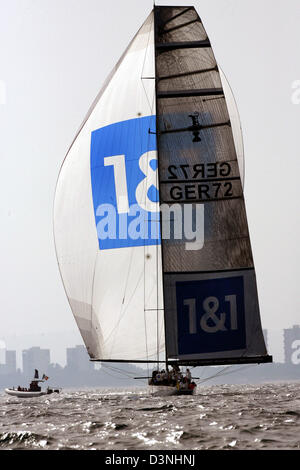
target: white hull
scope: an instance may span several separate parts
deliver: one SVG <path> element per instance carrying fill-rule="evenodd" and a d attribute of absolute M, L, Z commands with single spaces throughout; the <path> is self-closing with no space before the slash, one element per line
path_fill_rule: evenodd
<path fill-rule="evenodd" d="M 166 386 L 154 385 L 149 387 L 151 387 L 151 393 L 155 396 L 164 396 L 185 395 L 193 395 L 195 390 L 196 389 L 191 390 L 185 389 L 179 389 L 175 386 Z"/>
<path fill-rule="evenodd" d="M 44 391 L 37 392 L 31 391 L 25 392 L 27 391 L 21 391 L 10 389 L 5 389 L 5 392 L 9 395 L 21 398 L 28 398 L 39 397 L 48 393 Z"/>

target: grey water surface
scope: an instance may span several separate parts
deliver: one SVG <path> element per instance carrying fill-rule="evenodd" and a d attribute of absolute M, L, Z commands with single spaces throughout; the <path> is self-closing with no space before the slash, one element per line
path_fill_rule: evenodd
<path fill-rule="evenodd" d="M 63 449 L 148 450 L 245 449 L 300 449 L 300 383 L 281 383 L 258 385 L 220 385 L 208 387 L 199 386 L 194 396 L 153 397 L 149 388 L 72 390 L 63 390 L 60 395 L 55 394 L 38 398 L 19 399 L 0 393 L 0 449 Z"/>

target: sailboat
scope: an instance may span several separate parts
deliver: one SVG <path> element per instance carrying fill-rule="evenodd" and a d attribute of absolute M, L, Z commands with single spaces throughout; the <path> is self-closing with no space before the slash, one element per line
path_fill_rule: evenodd
<path fill-rule="evenodd" d="M 91 360 L 100 362 L 145 363 L 159 370 L 172 368 L 272 362 L 272 357 L 267 353 L 261 325 L 257 288 L 243 192 L 243 145 L 237 109 L 228 82 L 218 66 L 203 24 L 194 7 L 155 6 L 121 57 L 96 98 L 74 140 L 61 167 L 56 189 L 54 209 L 54 233 L 57 258 L 67 297 Z M 167 383 L 164 387 L 179 392 L 178 387 Z"/>

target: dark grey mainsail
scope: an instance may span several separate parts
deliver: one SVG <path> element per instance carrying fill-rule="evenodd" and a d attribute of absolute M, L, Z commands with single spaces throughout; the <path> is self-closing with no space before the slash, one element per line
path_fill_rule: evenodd
<path fill-rule="evenodd" d="M 183 238 L 166 238 L 162 227 L 162 248 L 166 349 L 168 363 L 174 360 L 181 364 L 221 364 L 243 362 L 268 362 L 273 359 L 267 354 L 261 326 L 256 281 L 240 174 L 229 114 L 216 61 L 207 34 L 197 13 L 193 7 L 169 7 L 155 7 L 155 49 L 156 71 L 157 138 L 160 194 L 160 204 L 168 208 L 177 207 L 192 206 L 194 218 L 198 207 L 204 207 L 204 245 L 192 246 Z"/>

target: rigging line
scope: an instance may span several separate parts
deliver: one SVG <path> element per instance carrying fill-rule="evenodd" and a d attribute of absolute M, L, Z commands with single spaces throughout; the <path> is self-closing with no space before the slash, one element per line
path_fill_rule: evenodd
<path fill-rule="evenodd" d="M 204 383 L 205 382 L 209 380 L 210 380 L 211 376 L 205 375 L 207 376 L 203 378 Z M 217 374 L 221 373 L 226 369 L 228 369 L 228 366 L 226 366 L 222 368 L 221 371 L 218 371 Z M 204 371 L 208 374 L 210 373 L 209 371 L 210 367 L 209 366 L 205 366 L 206 371 Z M 230 365 L 229 368 L 231 367 Z"/>
<path fill-rule="evenodd" d="M 240 367 L 241 368 L 230 370 L 232 371 L 226 372 L 221 376 L 226 375 L 230 375 L 230 374 L 238 372 L 243 370 L 247 370 L 252 367 L 256 367 L 258 365 L 256 364 L 248 364 L 248 365 Z"/>
<path fill-rule="evenodd" d="M 110 365 L 107 363 L 102 363 L 102 365 L 105 369 L 106 368 L 123 373 L 134 376 L 137 374 L 135 372 L 125 371 L 126 370 L 119 368 L 121 367 L 115 367 L 117 366 Z"/>
<path fill-rule="evenodd" d="M 114 368 L 107 368 L 113 372 L 115 372 L 120 375 L 122 375 L 127 378 L 132 379 L 136 378 L 137 374 L 137 373 L 126 371 L 120 369 Z"/>
<path fill-rule="evenodd" d="M 144 79 L 142 78 L 141 80 L 144 92 L 148 103 L 151 114 L 152 116 L 154 105 L 155 93 L 155 89 L 154 91 L 152 99 L 152 105 L 151 103 L 146 90 L 144 83 Z"/>
<path fill-rule="evenodd" d="M 221 377 L 232 374 L 236 372 L 238 372 L 238 370 L 234 371 L 236 370 L 231 370 L 231 371 L 218 374 L 216 374 L 212 376 L 206 378 L 202 380 L 198 381 L 199 385 L 203 383 L 207 382 L 217 377 Z"/>
<path fill-rule="evenodd" d="M 104 368 L 125 376 L 132 379 L 136 376 L 136 373 L 128 371 L 123 370 L 116 367 L 105 365 Z"/>
<path fill-rule="evenodd" d="M 213 378 L 217 377 L 221 377 L 235 373 L 245 369 L 250 369 L 248 368 L 256 366 L 256 364 L 253 364 L 249 365 L 243 366 L 237 369 L 232 369 L 232 368 L 233 366 L 226 367 L 214 375 L 206 378 L 200 381 L 199 383 L 203 383 Z M 228 370 L 230 371 L 228 372 L 227 372 Z"/>
<path fill-rule="evenodd" d="M 129 376 L 120 377 L 120 375 L 116 370 L 116 373 L 118 374 L 119 374 L 119 375 L 114 375 L 116 374 L 109 373 L 111 372 L 115 372 L 115 371 L 111 370 L 110 372 L 108 370 L 106 370 L 103 372 L 110 376 L 116 378 L 123 380 L 129 379 L 128 378 L 133 380 L 133 377 Z M 125 373 L 124 375 L 126 375 Z"/>
<path fill-rule="evenodd" d="M 223 369 L 220 371 L 219 371 L 215 374 L 211 376 L 207 377 L 204 379 L 203 380 L 201 379 L 197 382 L 200 384 L 204 383 L 214 378 L 219 377 L 227 374 L 223 371 L 225 370 Z"/>
<path fill-rule="evenodd" d="M 152 299 L 151 298 L 151 295 L 154 288 L 154 286 L 152 286 L 152 288 L 148 295 L 147 299 L 146 291 L 146 260 L 147 256 L 146 255 L 147 249 L 145 243 L 143 246 L 144 258 L 143 257 L 144 268 L 144 320 L 145 338 L 146 356 L 148 362 L 149 358 L 148 341 L 147 329 L 146 310 L 147 312 L 146 306 L 148 302 L 148 299 Z M 147 207 L 146 202 L 147 194 L 148 190 L 147 189 L 147 184 L 146 186 L 143 195 L 143 199 L 144 207 Z M 148 177 L 150 159 L 149 156 L 149 149 L 147 152 L 147 166 L 146 173 L 148 173 L 144 176 Z M 150 147 L 150 134 L 148 134 L 148 140 L 147 149 L 151 148 Z M 148 374 L 149 376 L 149 362 L 147 365 Z M 147 234 L 149 231 L 149 223 L 147 226 Z M 152 108 L 151 110 L 151 116 L 152 114 Z M 147 218 L 146 221 L 147 223 Z"/>
<path fill-rule="evenodd" d="M 145 331 L 146 351 L 146 356 L 148 360 L 149 358 L 148 341 L 147 333 L 146 308 L 146 273 L 146 246 L 144 243 L 143 248 L 144 255 L 143 262 L 144 270 L 143 270 L 144 292 L 144 327 Z M 152 117 L 152 110 L 154 103 L 154 95 L 153 97 L 153 101 L 152 106 L 149 100 L 142 80 L 142 83 L 149 107 L 150 107 L 151 115 Z M 147 168 L 145 176 L 148 177 L 149 165 L 150 162 L 149 153 L 151 151 L 147 150 Z M 144 207 L 148 206 L 146 204 L 147 191 L 148 193 L 147 187 L 145 187 L 144 192 L 142 198 L 143 198 L 144 206 Z M 148 143 L 147 148 L 149 149 L 150 147 L 150 135 L 148 135 Z M 149 297 L 151 297 L 152 288 L 151 292 L 149 293 Z M 142 143 L 141 145 L 141 154 L 142 152 Z M 148 229 L 146 230 L 149 230 L 149 226 Z M 148 371 L 149 373 L 149 368 Z"/>
<path fill-rule="evenodd" d="M 204 380 L 208 380 L 215 377 L 222 375 L 224 375 L 226 371 L 232 368 L 232 365 L 231 365 L 223 367 L 221 370 L 220 370 L 211 376 L 208 377 Z"/>
<path fill-rule="evenodd" d="M 95 259 L 93 272 L 92 283 L 91 300 L 91 313 L 90 311 L 91 318 L 90 316 L 91 322 L 91 331 L 93 327 L 93 315 L 94 295 L 94 291 L 95 277 L 96 269 L 98 258 L 98 254 L 97 252 Z M 99 241 L 98 242 L 99 244 Z"/>
<path fill-rule="evenodd" d="M 117 323 L 110 333 L 107 338 L 104 342 L 104 344 L 108 341 L 117 328 L 118 328 L 121 321 L 130 305 L 130 303 L 135 294 L 136 291 L 140 283 L 143 276 L 143 271 L 139 278 L 134 289 L 130 298 L 127 305 L 123 311 L 122 315 L 120 316 L 118 321 Z"/>
<path fill-rule="evenodd" d="M 145 64 L 148 51 L 149 44 L 150 38 L 150 36 L 152 32 L 152 27 L 154 20 L 154 15 L 153 15 L 151 23 L 149 30 L 148 36 L 146 49 L 145 52 L 143 63 L 141 75 L 141 80 L 144 72 L 144 70 Z"/>
<path fill-rule="evenodd" d="M 126 378 L 133 378 L 131 377 L 120 377 L 120 374 L 117 372 L 116 372 L 118 375 L 111 373 L 116 371 L 111 370 L 107 369 L 109 370 L 102 371 L 106 374 L 112 377 L 120 379 L 126 380 Z"/>
<path fill-rule="evenodd" d="M 146 351 L 147 359 L 149 359 L 148 341 L 147 332 L 146 311 L 146 306 L 148 302 L 146 291 L 146 257 L 147 259 L 146 254 L 147 248 L 146 250 L 146 246 L 144 243 L 144 313 L 145 325 L 146 347 Z M 148 177 L 149 169 L 149 165 L 150 161 L 149 156 L 149 151 L 147 151 L 147 165 L 146 169 L 147 175 L 144 176 Z M 147 190 L 147 186 L 146 184 L 144 195 L 143 194 L 144 207 L 148 207 L 146 206 Z M 148 134 L 147 141 L 148 139 L 147 149 L 151 148 L 150 147 L 150 134 Z M 154 285 L 148 295 L 148 298 L 151 299 L 151 295 L 153 290 Z M 149 374 L 149 364 L 148 362 L 147 366 L 148 376 Z M 147 233 L 149 230 L 149 224 L 148 222 L 147 229 Z M 151 116 L 152 114 L 152 108 L 151 110 Z M 149 99 L 148 102 L 149 104 Z M 153 107 L 153 102 L 152 105 Z"/>
<path fill-rule="evenodd" d="M 151 25 L 148 36 L 147 42 L 147 46 L 145 52 L 142 70 L 141 79 L 142 84 L 145 95 L 150 109 L 151 115 L 153 114 L 154 101 L 155 97 L 155 93 L 153 93 L 152 100 L 152 104 L 147 93 L 143 79 L 144 70 L 149 47 L 150 40 L 150 36 L 152 33 L 152 27 L 154 20 L 154 16 L 153 14 Z M 145 330 L 146 350 L 146 355 L 148 360 L 149 355 L 148 346 L 147 329 L 146 312 L 145 305 L 146 307 L 146 245 L 144 245 L 144 277 L 143 275 L 144 281 L 144 326 Z M 144 198 L 144 207 L 146 207 L 146 200 L 148 191 L 146 186 L 143 200 Z M 148 176 L 149 168 L 149 150 L 147 153 L 147 173 L 146 177 Z M 150 138 L 150 134 L 148 137 L 148 145 Z M 151 296 L 151 291 L 148 295 Z M 155 1 L 154 4 L 155 6 Z M 149 144 L 148 147 L 149 149 Z M 149 231 L 149 226 L 148 229 Z"/>
<path fill-rule="evenodd" d="M 201 372 L 201 373 L 204 377 L 207 367 L 208 366 L 203 366 Z M 192 369 L 194 369 L 198 367 L 199 366 L 192 366 Z"/>
<path fill-rule="evenodd" d="M 153 107 L 154 103 L 154 99 L 155 93 L 152 99 L 152 106 L 149 99 L 144 83 L 143 75 L 145 66 L 146 59 L 148 51 L 150 36 L 152 32 L 152 28 L 151 26 L 148 37 L 147 45 L 145 53 L 143 67 L 142 66 L 141 80 L 144 91 L 144 92 L 146 96 L 151 113 L 152 114 Z M 154 21 L 154 16 L 153 14 L 153 19 L 151 25 L 152 27 L 152 25 Z"/>
<path fill-rule="evenodd" d="M 149 358 L 148 345 L 147 328 L 146 309 L 145 310 L 146 302 L 146 257 L 145 252 L 146 254 L 146 248 L 144 244 L 144 246 L 144 290 L 144 322 L 145 340 L 145 344 L 147 361 L 148 363 Z M 149 364 L 147 364 L 147 368 L 148 374 L 149 376 Z"/>

